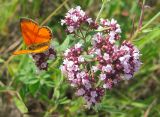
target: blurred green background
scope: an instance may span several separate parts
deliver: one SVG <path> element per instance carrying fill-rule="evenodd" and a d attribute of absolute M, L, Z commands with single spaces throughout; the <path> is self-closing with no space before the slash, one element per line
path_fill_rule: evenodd
<path fill-rule="evenodd" d="M 49 70 L 45 72 L 37 73 L 34 63 L 29 55 L 12 56 L 12 52 L 21 46 L 23 47 L 20 29 L 19 28 L 19 17 L 28 17 L 33 19 L 40 23 L 41 23 L 62 4 L 65 0 L 0 0 L 0 117 L 18 117 L 22 116 L 35 117 L 48 116 L 55 117 L 59 116 L 66 117 L 105 117 L 111 116 L 112 117 L 160 117 L 160 50 L 160 0 L 146 0 L 144 8 L 143 26 L 148 25 L 143 30 L 139 32 L 134 39 L 133 42 L 140 50 L 142 54 L 141 59 L 143 64 L 139 72 L 134 77 L 132 80 L 122 82 L 111 90 L 106 91 L 106 94 L 103 99 L 102 102 L 92 109 L 85 109 L 83 100 L 81 98 L 77 98 L 74 94 L 74 89 L 71 88 L 59 70 L 59 66 L 62 60 L 61 58 L 54 61 L 50 61 L 50 65 Z M 106 3 L 103 12 L 101 13 L 101 17 L 110 19 L 112 18 L 116 19 L 121 26 L 122 30 L 122 39 L 126 39 L 130 38 L 135 30 L 137 29 L 141 12 L 141 6 L 143 2 L 142 0 L 112 0 Z M 87 14 L 95 20 L 102 5 L 102 0 L 68 0 L 64 6 L 56 12 L 56 14 L 48 20 L 45 25 L 47 25 L 52 29 L 54 37 L 53 44 L 57 46 L 62 44 L 66 38 L 65 29 L 60 24 L 60 20 L 64 17 L 66 12 L 71 8 L 80 5 Z M 157 18 L 153 19 L 154 15 Z"/>

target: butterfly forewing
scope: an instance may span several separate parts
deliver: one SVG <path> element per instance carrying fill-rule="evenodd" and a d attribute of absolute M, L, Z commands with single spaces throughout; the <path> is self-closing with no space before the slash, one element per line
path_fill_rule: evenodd
<path fill-rule="evenodd" d="M 24 39 L 25 44 L 28 46 L 34 44 L 34 41 L 38 32 L 39 26 L 38 28 L 38 24 L 30 19 L 25 18 L 21 18 L 20 23 L 20 24 L 22 35 Z"/>

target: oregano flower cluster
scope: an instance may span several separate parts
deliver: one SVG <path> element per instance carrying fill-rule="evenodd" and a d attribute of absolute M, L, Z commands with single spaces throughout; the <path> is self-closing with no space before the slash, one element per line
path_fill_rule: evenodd
<path fill-rule="evenodd" d="M 65 25 L 64 24 L 67 26 L 67 31 L 70 33 L 72 33 L 81 26 L 82 22 L 83 23 L 93 24 L 91 23 L 93 22 L 91 18 L 88 18 L 88 17 L 83 10 L 82 11 L 80 6 L 77 6 L 74 10 L 73 8 L 69 10 L 66 14 L 65 19 L 61 20 L 61 25 Z"/>
<path fill-rule="evenodd" d="M 104 94 L 105 90 L 110 89 L 120 81 L 123 80 L 128 80 L 132 78 L 135 72 L 139 70 L 141 64 L 140 59 L 140 53 L 138 49 L 134 45 L 127 41 L 123 41 L 122 43 L 118 44 L 120 37 L 121 29 L 119 25 L 116 20 L 112 19 L 111 20 L 105 19 L 100 19 L 100 23 L 97 23 L 87 16 L 80 6 L 79 6 L 74 9 L 73 8 L 66 13 L 65 19 L 61 20 L 61 24 L 67 26 L 67 32 L 72 33 L 73 36 L 79 38 L 79 42 L 74 45 L 66 50 L 64 54 L 64 58 L 63 63 L 61 66 L 62 71 L 66 76 L 71 85 L 71 86 L 75 87 L 77 96 L 82 96 L 85 100 L 88 108 L 89 108 L 99 102 L 100 102 Z"/>

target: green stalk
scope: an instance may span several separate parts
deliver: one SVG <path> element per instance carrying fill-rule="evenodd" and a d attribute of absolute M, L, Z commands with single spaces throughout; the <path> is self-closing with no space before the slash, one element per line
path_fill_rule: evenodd
<path fill-rule="evenodd" d="M 100 10 L 95 21 L 96 23 L 98 21 L 101 14 L 104 8 L 106 1 L 107 0 L 105 0 L 102 5 Z"/>
<path fill-rule="evenodd" d="M 149 21 L 141 28 L 137 30 L 136 31 L 133 36 L 128 40 L 131 41 L 137 37 L 139 33 L 142 33 L 140 32 L 152 23 L 152 22 L 160 16 L 160 12 L 159 12 Z"/>
<path fill-rule="evenodd" d="M 145 28 L 151 24 L 154 20 L 160 16 L 160 12 L 158 12 L 155 16 L 142 27 L 141 30 L 145 29 Z"/>

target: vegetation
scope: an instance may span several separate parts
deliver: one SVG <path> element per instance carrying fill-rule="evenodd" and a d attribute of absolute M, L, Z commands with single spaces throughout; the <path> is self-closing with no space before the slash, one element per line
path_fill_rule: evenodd
<path fill-rule="evenodd" d="M 160 1 L 156 0 L 134 0 L 130 1 L 120 0 L 56 0 L 1 0 L 0 3 L 0 117 L 8 116 L 6 117 L 30 116 L 40 117 L 43 116 L 60 116 L 68 117 L 73 116 L 84 117 L 88 116 L 93 117 L 103 116 L 120 117 L 138 117 L 142 116 L 147 117 L 160 117 L 160 93 L 160 47 L 160 10 L 159 12 Z M 19 19 L 22 17 L 32 18 L 41 24 L 49 26 L 52 30 L 54 37 L 52 43 L 56 49 L 62 53 L 67 48 L 71 46 L 67 35 L 64 26 L 61 26 L 61 19 L 64 19 L 65 14 L 70 8 L 74 8 L 76 6 L 81 6 L 84 11 L 91 17 L 95 19 L 100 17 L 109 19 L 113 18 L 117 20 L 121 27 L 122 31 L 121 36 L 121 40 L 129 40 L 133 43 L 140 49 L 142 65 L 140 69 L 130 81 L 122 81 L 110 90 L 107 90 L 105 95 L 100 103 L 90 109 L 84 108 L 85 103 L 83 99 L 75 95 L 75 89 L 71 87 L 65 76 L 61 72 L 59 68 L 62 63 L 63 59 L 64 58 L 58 57 L 54 60 L 49 60 L 49 67 L 47 71 L 38 72 L 33 60 L 29 55 L 23 55 L 13 56 L 11 52 L 25 47 L 19 27 Z"/>

